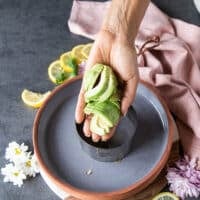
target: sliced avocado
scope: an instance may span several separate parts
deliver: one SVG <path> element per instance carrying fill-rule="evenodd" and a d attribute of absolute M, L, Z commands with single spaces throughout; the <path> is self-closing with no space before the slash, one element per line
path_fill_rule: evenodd
<path fill-rule="evenodd" d="M 118 89 L 118 83 L 114 73 L 110 67 L 105 65 L 97 64 L 85 73 L 83 81 L 85 92 L 85 99 L 86 105 L 83 112 L 87 115 L 93 115 L 90 123 L 90 127 L 91 131 L 101 136 L 106 134 L 110 132 L 110 128 L 111 128 L 117 124 L 120 117 L 120 95 Z"/>
<path fill-rule="evenodd" d="M 112 102 L 114 104 L 116 104 L 114 105 L 118 107 L 119 110 L 120 108 L 120 96 L 118 91 L 117 90 L 110 96 L 109 101 Z"/>
<path fill-rule="evenodd" d="M 109 126 L 111 127 L 115 125 L 118 121 L 120 116 L 120 111 L 116 105 L 109 101 L 105 101 L 103 102 L 92 102 L 87 104 L 84 110 L 85 113 L 89 115 L 90 114 L 94 114 L 99 116 L 102 120 L 106 121 Z"/>
<path fill-rule="evenodd" d="M 87 91 L 93 88 L 96 82 L 102 71 L 104 67 L 102 64 L 98 64 L 94 65 L 91 69 L 86 71 L 84 75 L 83 81 L 83 85 L 86 92 Z"/>
<path fill-rule="evenodd" d="M 120 111 L 120 101 L 111 101 L 111 103 L 113 103 Z"/>
<path fill-rule="evenodd" d="M 97 115 L 99 115 L 104 122 L 104 123 L 107 122 L 107 125 L 110 127 L 115 126 L 118 121 L 120 116 L 120 112 L 118 108 L 115 105 L 108 101 L 109 102 L 103 102 L 104 105 L 98 105 L 96 109 L 97 110 L 99 111 Z"/>
<path fill-rule="evenodd" d="M 108 125 L 110 124 L 107 124 L 107 121 L 104 121 L 101 117 L 97 116 L 96 115 L 97 119 L 97 125 L 105 130 L 106 133 L 109 133 L 110 132 L 110 128 L 112 128 Z"/>
<path fill-rule="evenodd" d="M 94 115 L 91 120 L 90 125 L 90 129 L 92 132 L 97 134 L 101 136 L 106 134 L 106 130 L 105 132 L 104 128 L 100 127 L 98 123 L 98 117 L 95 115 Z"/>
<path fill-rule="evenodd" d="M 86 102 L 97 100 L 98 100 L 99 96 L 103 94 L 107 87 L 109 79 L 109 71 L 107 67 L 104 67 L 103 70 L 100 75 L 100 80 L 98 84 L 93 88 L 85 92 L 85 98 Z"/>
<path fill-rule="evenodd" d="M 120 95 L 118 91 L 116 89 L 113 94 L 110 96 L 109 100 L 113 102 L 116 101 L 120 101 Z"/>
<path fill-rule="evenodd" d="M 99 99 L 97 100 L 101 101 L 104 101 L 108 99 L 116 90 L 117 85 L 117 81 L 116 78 L 111 70 L 112 69 L 109 69 L 110 73 L 109 80 L 107 87 L 107 88 L 104 93 L 100 96 L 99 95 Z"/>

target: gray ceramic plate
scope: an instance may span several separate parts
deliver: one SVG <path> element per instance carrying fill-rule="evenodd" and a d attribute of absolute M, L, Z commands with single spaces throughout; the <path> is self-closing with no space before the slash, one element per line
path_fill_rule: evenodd
<path fill-rule="evenodd" d="M 57 88 L 51 95 L 44 105 L 39 111 L 36 117 L 34 124 L 33 138 L 34 146 L 37 158 L 41 167 L 57 185 L 62 187 L 73 195 L 80 198 L 82 194 L 86 194 L 90 197 L 95 194 L 112 195 L 120 195 L 132 193 L 140 190 L 147 186 L 158 174 L 166 162 L 168 157 L 172 141 L 172 136 L 173 132 L 171 118 L 167 109 L 157 97 L 157 95 L 149 89 L 149 86 L 144 83 L 140 83 L 137 90 L 137 94 L 133 106 L 137 114 L 138 125 L 130 152 L 125 158 L 117 162 L 100 162 L 95 160 L 90 157 L 82 150 L 78 139 L 74 122 L 74 113 L 81 82 L 80 77 Z"/>

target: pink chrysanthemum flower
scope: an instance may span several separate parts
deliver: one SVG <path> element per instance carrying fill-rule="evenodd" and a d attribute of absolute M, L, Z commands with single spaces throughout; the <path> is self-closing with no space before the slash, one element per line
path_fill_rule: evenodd
<path fill-rule="evenodd" d="M 86 61 L 82 61 L 78 66 L 78 70 L 79 68 L 78 73 L 79 74 L 83 74 L 84 71 L 87 63 Z"/>
<path fill-rule="evenodd" d="M 200 194 L 200 172 L 197 168 L 196 160 L 189 160 L 189 158 L 190 157 L 186 156 L 184 158 L 180 160 L 175 163 L 175 167 L 172 167 L 168 168 L 167 176 L 166 177 L 170 186 L 170 190 L 183 199 L 184 199 L 187 197 L 195 197 L 197 198 Z"/>

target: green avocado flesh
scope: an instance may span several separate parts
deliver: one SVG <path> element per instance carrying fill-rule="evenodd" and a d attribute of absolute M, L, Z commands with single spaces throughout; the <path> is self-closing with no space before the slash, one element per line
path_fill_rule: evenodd
<path fill-rule="evenodd" d="M 105 101 L 103 102 L 92 102 L 87 104 L 84 110 L 86 114 L 90 114 L 97 115 L 106 121 L 107 124 L 111 127 L 115 125 L 117 123 L 120 116 L 120 111 L 118 107 L 116 105 L 109 101 Z"/>
<path fill-rule="evenodd" d="M 91 68 L 89 71 L 86 71 L 83 79 L 83 83 L 85 91 L 91 90 L 94 86 L 94 85 L 96 82 L 100 74 L 103 69 L 103 65 L 97 64 L 96 67 Z"/>
<path fill-rule="evenodd" d="M 109 133 L 110 129 L 118 123 L 120 116 L 120 97 L 119 93 L 117 89 L 118 85 L 117 79 L 114 73 L 110 67 L 102 64 L 96 64 L 89 70 L 85 74 L 83 80 L 83 85 L 85 92 L 85 99 L 86 105 L 84 109 L 84 113 L 91 116 L 90 129 L 92 132 L 102 136 Z"/>
<path fill-rule="evenodd" d="M 94 101 L 96 101 L 94 100 L 99 101 L 99 97 L 106 91 L 109 80 L 109 70 L 108 68 L 104 68 L 100 74 L 100 78 L 99 82 L 96 86 L 91 89 L 87 90 L 85 93 L 85 98 L 86 102 Z"/>

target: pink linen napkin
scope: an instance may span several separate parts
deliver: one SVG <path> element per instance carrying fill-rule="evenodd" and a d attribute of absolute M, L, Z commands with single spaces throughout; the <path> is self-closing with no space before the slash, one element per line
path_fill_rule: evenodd
<path fill-rule="evenodd" d="M 152 48 L 145 48 L 143 52 L 138 57 L 139 70 L 140 74 L 140 78 L 154 85 L 159 91 L 162 96 L 163 96 L 175 118 L 184 150 L 191 158 L 200 158 L 200 27 L 195 26 L 176 19 L 171 18 L 164 14 L 154 5 L 151 2 L 142 21 L 135 43 L 136 49 L 141 49 L 142 44 L 143 44 L 151 38 L 155 38 L 155 36 L 160 39 L 159 44 Z M 104 14 L 110 2 L 104 2 L 74 1 L 70 18 L 68 22 L 69 28 L 71 32 L 93 39 L 99 30 L 103 19 Z"/>

